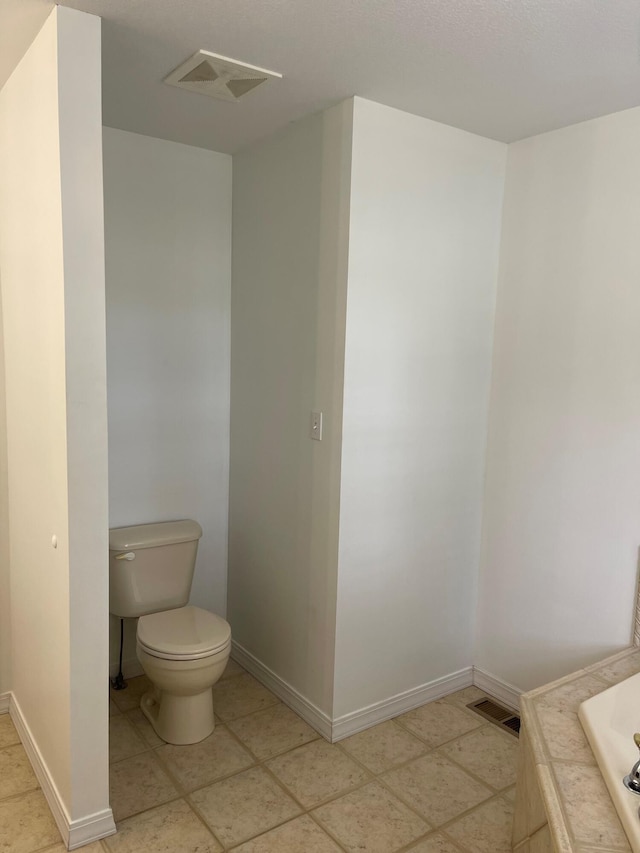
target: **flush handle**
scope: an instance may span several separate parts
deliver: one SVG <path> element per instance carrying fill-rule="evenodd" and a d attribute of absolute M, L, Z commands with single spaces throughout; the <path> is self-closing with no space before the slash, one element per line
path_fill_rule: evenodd
<path fill-rule="evenodd" d="M 118 560 L 122 560 L 131 561 L 135 559 L 135 553 L 133 552 L 127 552 L 120 554 L 116 555 L 115 559 Z"/>

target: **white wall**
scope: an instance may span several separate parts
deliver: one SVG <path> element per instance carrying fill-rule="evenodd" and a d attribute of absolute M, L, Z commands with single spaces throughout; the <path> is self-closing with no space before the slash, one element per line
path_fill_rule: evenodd
<path fill-rule="evenodd" d="M 106 392 L 104 346 L 104 268 L 101 171 L 100 20 L 58 6 L 0 94 L 0 262 L 5 340 L 13 700 L 48 773 L 51 794 L 64 821 L 104 819 L 103 827 L 113 826 L 108 800 L 107 704 L 104 678 L 107 662 L 107 589 Z"/>
<path fill-rule="evenodd" d="M 473 637 L 494 311 L 506 145 L 357 98 L 354 111 L 344 402 L 334 717 L 340 717 L 473 664 Z"/>
<path fill-rule="evenodd" d="M 525 690 L 589 663 L 629 643 L 640 538 L 640 256 L 637 239 L 640 232 L 640 109 L 634 109 L 513 144 L 509 151 L 500 272 L 486 490 L 477 661 L 480 667 Z"/>
<path fill-rule="evenodd" d="M 229 426 L 229 327 L 231 266 L 231 156 L 104 127 L 104 163 L 108 367 L 110 523 L 112 527 L 189 517 L 198 520 L 204 531 L 199 548 L 191 602 L 224 615 L 226 604 Z M 130 622 L 125 660 L 135 661 L 135 621 Z M 112 618 L 111 663 L 117 661 L 119 622 Z"/>
<path fill-rule="evenodd" d="M 0 697 L 5 696 L 5 702 L 11 686 L 11 631 L 9 525 L 6 419 L 6 398 L 4 356 L 4 339 L 0 345 Z M 2 305 L 0 299 L 0 329 L 2 329 Z M 2 283 L 0 278 L 0 296 L 2 292 Z"/>
<path fill-rule="evenodd" d="M 351 101 L 289 126 L 280 133 L 234 157 L 232 332 L 229 617 L 235 641 L 328 715 L 332 706 L 343 352 L 351 124 Z M 309 439 L 310 410 L 324 411 L 324 435 L 322 443 Z"/>

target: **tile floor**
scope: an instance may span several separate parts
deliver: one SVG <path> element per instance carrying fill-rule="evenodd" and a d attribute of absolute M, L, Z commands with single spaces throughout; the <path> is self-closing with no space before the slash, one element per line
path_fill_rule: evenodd
<path fill-rule="evenodd" d="M 110 713 L 111 802 L 119 831 L 116 835 L 81 849 L 87 853 L 198 853 L 357 853 L 509 853 L 518 741 L 465 708 L 465 704 L 484 694 L 472 687 L 419 708 L 331 746 L 293 712 L 232 661 L 213 693 L 217 722 L 215 733 L 199 744 L 179 747 L 162 743 L 137 707 L 147 683 L 144 677 L 130 680 L 127 691 L 111 692 Z M 15 853 L 58 853 L 64 849 L 9 717 L 0 718 L 0 851 Z"/>

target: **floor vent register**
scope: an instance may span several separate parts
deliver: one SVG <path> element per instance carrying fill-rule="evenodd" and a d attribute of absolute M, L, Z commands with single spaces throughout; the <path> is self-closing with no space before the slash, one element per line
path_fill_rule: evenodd
<path fill-rule="evenodd" d="M 516 737 L 519 737 L 520 725 L 520 717 L 512 711 L 498 704 L 494 701 L 486 697 L 481 699 L 467 705 L 468 708 L 501 728 L 505 728 Z"/>

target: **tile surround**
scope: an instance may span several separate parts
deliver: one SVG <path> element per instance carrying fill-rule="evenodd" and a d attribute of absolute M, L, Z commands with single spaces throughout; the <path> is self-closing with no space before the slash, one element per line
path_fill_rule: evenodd
<path fill-rule="evenodd" d="M 331 745 L 235 663 L 216 686 L 214 702 L 218 722 L 213 734 L 201 743 L 182 748 L 161 742 L 136 704 L 149 685 L 145 678 L 131 679 L 127 691 L 111 692 L 110 705 L 112 806 L 119 830 L 116 835 L 82 848 L 89 853 L 216 853 L 350 853 L 481 853 L 478 824 L 470 818 L 484 807 L 496 834 L 496 853 L 501 850 L 499 816 L 512 806 L 504 783 L 514 773 L 512 750 L 501 748 L 505 736 L 463 707 L 483 693 L 471 687 L 405 715 Z M 41 792 L 37 789 L 0 800 L 0 849 L 18 853 L 60 853 L 64 849 Z M 432 785 L 464 780 L 465 793 L 431 798 L 420 776 L 430 767 Z M 16 733 L 7 717 L 0 717 L 0 742 L 18 755 Z M 490 757 L 490 744 L 497 733 L 497 756 Z"/>
<path fill-rule="evenodd" d="M 640 651 L 632 647 L 598 663 L 525 694 L 521 698 L 522 721 L 521 742 L 525 748 L 521 751 L 516 799 L 513 840 L 519 853 L 547 853 L 550 849 L 563 853 L 630 853 L 631 849 L 602 778 L 581 729 L 577 714 L 580 703 L 624 679 L 640 672 Z"/>

